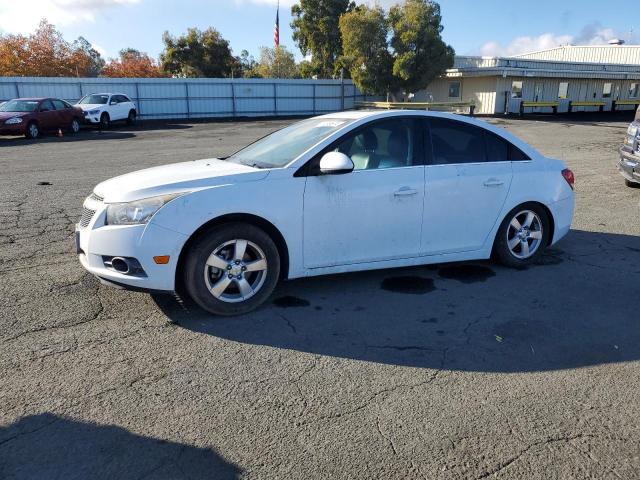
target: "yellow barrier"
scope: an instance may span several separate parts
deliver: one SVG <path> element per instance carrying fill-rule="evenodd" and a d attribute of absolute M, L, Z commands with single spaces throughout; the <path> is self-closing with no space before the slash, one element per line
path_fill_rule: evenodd
<path fill-rule="evenodd" d="M 616 100 L 614 103 L 614 104 L 619 105 L 640 105 L 640 99 L 631 99 L 629 100 Z"/>
<path fill-rule="evenodd" d="M 402 109 L 425 110 L 444 108 L 448 108 L 452 109 L 457 108 L 468 108 L 471 115 L 473 115 L 475 108 L 475 104 L 471 102 L 355 102 L 355 108 L 366 108 L 389 109 Z"/>
<path fill-rule="evenodd" d="M 557 113 L 557 109 L 559 105 L 559 102 L 551 101 L 522 101 L 520 104 L 520 115 L 524 115 L 524 107 L 551 107 L 554 114 Z"/>
<path fill-rule="evenodd" d="M 607 102 L 601 101 L 570 101 L 568 107 L 568 111 L 570 114 L 573 110 L 573 107 L 599 107 L 598 111 L 602 112 Z"/>

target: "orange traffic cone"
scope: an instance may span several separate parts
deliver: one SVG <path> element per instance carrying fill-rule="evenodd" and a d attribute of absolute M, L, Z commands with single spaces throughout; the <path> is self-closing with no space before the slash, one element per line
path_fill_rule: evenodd
<path fill-rule="evenodd" d="M 59 137 L 63 137 L 63 133 L 61 129 L 62 128 L 59 128 L 57 136 Z"/>

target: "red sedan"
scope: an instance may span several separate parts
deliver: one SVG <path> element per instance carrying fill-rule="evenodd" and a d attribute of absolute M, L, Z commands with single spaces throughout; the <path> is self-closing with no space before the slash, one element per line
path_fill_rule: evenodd
<path fill-rule="evenodd" d="M 46 131 L 57 131 L 63 129 L 71 133 L 76 133 L 80 130 L 80 126 L 83 118 L 83 113 L 81 109 L 70 104 L 63 100 L 52 98 L 22 98 L 10 100 L 0 106 L 0 135 L 24 135 L 28 138 L 36 138 Z"/>

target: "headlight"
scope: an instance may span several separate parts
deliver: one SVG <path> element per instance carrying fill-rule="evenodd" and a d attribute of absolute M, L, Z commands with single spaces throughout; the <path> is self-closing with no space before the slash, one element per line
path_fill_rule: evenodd
<path fill-rule="evenodd" d="M 147 223 L 156 212 L 164 205 L 182 194 L 178 193 L 148 198 L 132 202 L 124 203 L 117 203 L 108 205 L 106 215 L 106 225 L 128 225 L 143 224 Z"/>
<path fill-rule="evenodd" d="M 5 124 L 18 124 L 23 122 L 22 118 L 18 117 L 14 117 L 5 121 Z"/>
<path fill-rule="evenodd" d="M 98 109 L 94 109 L 96 110 L 91 110 L 87 113 L 90 115 L 96 115 L 100 113 L 100 110 Z"/>

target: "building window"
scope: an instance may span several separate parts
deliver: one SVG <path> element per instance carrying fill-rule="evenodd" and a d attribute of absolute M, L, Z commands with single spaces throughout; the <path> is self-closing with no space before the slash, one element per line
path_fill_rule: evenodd
<path fill-rule="evenodd" d="M 453 82 L 449 83 L 449 92 L 448 94 L 449 98 L 459 98 L 460 96 L 460 82 Z"/>
<path fill-rule="evenodd" d="M 640 95 L 640 84 L 638 83 L 631 83 L 629 90 L 629 97 L 632 98 L 638 98 Z"/>
<path fill-rule="evenodd" d="M 511 98 L 522 98 L 522 94 L 523 82 L 521 81 L 513 81 L 512 83 L 511 94 Z"/>
<path fill-rule="evenodd" d="M 609 98 L 611 97 L 612 89 L 612 83 L 605 83 L 603 89 L 603 98 Z"/>
<path fill-rule="evenodd" d="M 568 95 L 568 89 L 569 83 L 567 82 L 562 82 L 559 84 L 558 97 L 560 99 L 567 99 Z"/>

